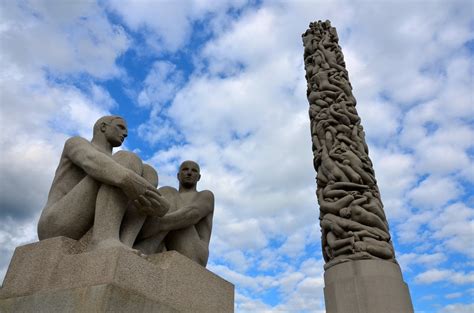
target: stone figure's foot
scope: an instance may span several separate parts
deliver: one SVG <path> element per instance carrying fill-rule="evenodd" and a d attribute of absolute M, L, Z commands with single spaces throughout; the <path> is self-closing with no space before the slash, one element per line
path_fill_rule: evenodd
<path fill-rule="evenodd" d="M 119 240 L 115 239 L 108 239 L 99 241 L 92 240 L 88 248 L 89 251 L 93 251 L 111 248 L 121 248 L 136 254 L 142 257 L 146 257 L 146 255 L 139 250 L 138 249 L 134 249 L 124 244 Z"/>

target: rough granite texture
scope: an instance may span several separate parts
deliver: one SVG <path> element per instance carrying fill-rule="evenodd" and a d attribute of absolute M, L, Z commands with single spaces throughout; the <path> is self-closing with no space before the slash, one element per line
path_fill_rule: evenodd
<path fill-rule="evenodd" d="M 164 304 L 155 302 L 137 294 L 111 284 L 93 286 L 51 291 L 41 292 L 26 296 L 4 299 L 0 299 L 0 312 L 24 312 L 47 313 L 84 313 L 99 312 L 122 313 L 136 312 L 147 313 L 159 312 L 162 313 L 176 313 L 180 312 Z"/>
<path fill-rule="evenodd" d="M 48 307 L 55 308 L 67 303 L 77 303 L 79 297 L 85 301 L 80 307 L 97 303 L 97 312 L 110 312 L 103 308 L 117 307 L 118 303 L 108 303 L 107 300 L 81 296 L 86 295 L 104 295 L 111 294 L 115 297 L 124 292 L 130 299 L 135 299 L 137 308 L 143 307 L 142 311 L 132 310 L 136 312 L 152 312 L 150 308 L 166 308 L 170 312 L 231 312 L 234 308 L 234 286 L 191 260 L 174 251 L 170 251 L 150 256 L 146 259 L 122 248 L 103 249 L 90 252 L 79 253 L 77 241 L 64 237 L 56 237 L 20 247 L 16 249 L 5 278 L 3 287 L 0 291 L 0 309 L 7 311 L 20 303 L 35 303 L 41 294 L 54 303 L 45 304 L 46 313 Z M 69 296 L 64 299 L 58 295 Z"/>

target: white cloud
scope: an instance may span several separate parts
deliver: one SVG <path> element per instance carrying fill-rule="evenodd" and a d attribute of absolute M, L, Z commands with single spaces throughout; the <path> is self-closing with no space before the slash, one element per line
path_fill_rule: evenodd
<path fill-rule="evenodd" d="M 407 210 L 408 204 L 406 200 L 406 194 L 416 181 L 416 175 L 414 171 L 415 161 L 414 157 L 410 154 L 406 153 L 401 153 L 396 147 L 390 147 L 386 149 L 380 149 L 376 147 L 370 148 L 369 155 L 372 158 L 377 182 L 381 192 L 381 198 L 384 204 L 384 209 L 388 217 L 389 221 L 396 218 L 403 218 L 411 213 Z"/>
<path fill-rule="evenodd" d="M 362 121 L 362 125 L 364 125 L 367 140 L 371 140 L 383 144 L 387 139 L 396 134 L 400 126 L 401 112 L 400 108 L 393 103 L 380 101 L 376 101 L 372 103 L 363 103 L 358 106 L 358 113 L 364 118 Z"/>
<path fill-rule="evenodd" d="M 412 214 L 405 219 L 402 223 L 398 224 L 394 232 L 402 244 L 413 243 L 420 244 L 425 243 L 430 247 L 435 243 L 428 241 L 430 234 L 425 233 L 421 231 L 421 227 L 426 224 L 430 221 L 434 219 L 435 213 L 427 210 L 427 211 Z"/>
<path fill-rule="evenodd" d="M 466 304 L 459 303 L 455 304 L 450 304 L 444 307 L 439 311 L 437 312 L 442 313 L 470 313 L 474 311 L 474 304 Z"/>
<path fill-rule="evenodd" d="M 459 284 L 461 285 L 466 284 L 470 284 L 474 283 L 474 272 L 464 273 L 466 272 L 457 272 L 452 270 L 438 269 L 430 269 L 415 276 L 415 282 L 421 284 L 430 284 L 435 282 L 446 281 L 450 282 L 454 284 Z"/>
<path fill-rule="evenodd" d="M 454 299 L 462 297 L 463 293 L 459 292 L 454 292 L 456 293 L 450 293 L 445 295 L 445 298 L 448 299 Z"/>
<path fill-rule="evenodd" d="M 260 300 L 258 300 L 253 297 L 251 297 L 245 296 L 239 293 L 236 293 L 235 297 L 236 303 L 235 307 L 237 312 L 245 313 L 248 312 L 250 313 L 255 312 L 269 313 L 272 312 L 271 306 L 267 304 Z"/>
<path fill-rule="evenodd" d="M 324 312 L 323 287 L 322 267 L 323 263 L 319 260 L 310 258 L 301 264 L 298 269 L 290 268 L 283 272 L 269 276 L 255 276 L 251 277 L 234 272 L 223 266 L 214 266 L 210 268 L 226 278 L 237 283 L 236 298 L 236 307 L 238 312 L 271 312 Z M 274 306 L 269 305 L 255 298 L 255 295 L 264 294 L 275 288 L 278 290 L 279 296 L 281 300 L 279 304 Z"/>
<path fill-rule="evenodd" d="M 474 247 L 472 243 L 474 236 L 474 209 L 458 202 L 445 208 L 440 215 L 429 222 L 433 232 L 434 238 L 442 240 L 447 248 L 466 255 L 474 259 Z"/>
<path fill-rule="evenodd" d="M 444 177 L 430 176 L 425 179 L 415 188 L 409 192 L 409 197 L 414 206 L 420 209 L 436 209 L 443 206 L 450 201 L 457 199 L 463 192 L 457 181 L 449 177 Z"/>
<path fill-rule="evenodd" d="M 473 37 L 468 10 L 462 10 L 467 2 L 353 3 L 349 1 L 263 1 L 254 7 L 242 1 L 111 2 L 104 6 L 122 17 L 128 30 L 139 35 L 130 47 L 131 38 L 122 27 L 110 24 L 103 7 L 92 3 L 29 2 L 21 10 L 15 3 L 5 2 L 0 31 L 9 45 L 2 45 L 2 63 L 6 63 L 1 74 L 2 177 L 9 176 L 1 198 L 22 207 L 9 210 L 17 213 L 23 209 L 25 231 L 0 229 L 0 241 L 9 241 L 2 255 L 8 255 L 13 246 L 35 239 L 35 222 L 31 216 L 40 212 L 65 137 L 78 133 L 89 138 L 96 118 L 114 108 L 114 103 L 107 90 L 87 81 L 81 90 L 72 86 L 71 78 L 83 74 L 94 79 L 125 78 L 116 61 L 127 49 L 141 50 L 140 36 L 147 38 L 146 54 L 160 54 L 160 61 L 150 66 L 146 77 L 134 95 L 141 110 L 151 110 L 150 117 L 137 128 L 138 139 L 161 149 L 148 159 L 160 172 L 160 185 L 176 185 L 176 168 L 185 159 L 196 159 L 201 164 L 203 177 L 198 189 L 212 189 L 217 197 L 209 268 L 237 285 L 237 310 L 240 312 L 324 311 L 317 209 L 300 36 L 309 21 L 330 18 L 338 30 L 386 210 L 394 235 L 406 244 L 408 251 L 398 256 L 402 267 L 412 269 L 415 281 L 425 284 L 423 288 L 446 282 L 454 284 L 472 284 L 472 272 L 433 268 L 453 258 L 453 251 L 472 257 L 472 210 L 465 204 L 461 178 L 472 178 L 468 166 L 474 164 L 468 153 L 473 148 L 471 56 L 461 46 Z M 193 54 L 189 59 L 196 70 L 184 81 L 165 53 Z M 472 309 L 468 304 L 444 307 L 444 313 Z M 270 305 L 263 299 L 276 292 L 279 303 Z M 32 191 L 28 198 L 19 194 L 22 187 Z M 203 50 L 195 50 L 188 39 L 193 38 Z M 45 76 L 45 68 L 54 78 L 61 78 L 62 84 Z M 308 247 L 319 250 L 308 256 Z M 419 268 L 432 268 L 420 273 Z M 245 8 L 238 13 L 228 11 Z"/>
<path fill-rule="evenodd" d="M 191 34 L 193 25 L 205 18 L 218 18 L 226 13 L 229 9 L 238 9 L 244 6 L 246 2 L 241 0 L 219 1 L 161 1 L 158 2 L 150 0 L 138 1 L 120 1 L 112 0 L 107 2 L 107 8 L 119 14 L 124 20 L 127 25 L 133 30 L 145 33 L 149 44 L 156 49 L 165 51 L 169 50 L 174 52 L 186 44 Z"/>
<path fill-rule="evenodd" d="M 128 48 L 129 43 L 126 35 L 122 28 L 109 23 L 104 13 L 98 5 L 92 2 L 78 1 L 25 1 L 21 3 L 7 1 L 2 4 L 2 20 L 1 33 L 3 62 L 11 62 L 30 69 L 44 69 L 53 71 L 59 74 L 71 74 L 86 73 L 96 77 L 105 78 L 117 75 L 121 72 L 115 63 L 115 59 Z"/>
<path fill-rule="evenodd" d="M 231 246 L 238 248 L 256 249 L 263 248 L 267 244 L 266 237 L 262 231 L 261 227 L 256 219 L 249 219 L 236 222 L 231 222 L 226 225 L 223 225 L 221 232 L 221 234 Z"/>
<path fill-rule="evenodd" d="M 183 79 L 181 71 L 178 71 L 175 65 L 169 62 L 163 61 L 156 61 L 152 66 L 152 67 L 144 81 L 144 89 L 138 94 L 138 104 L 141 106 L 157 106 L 173 98 L 174 94 L 177 92 L 179 85 Z"/>
<path fill-rule="evenodd" d="M 411 252 L 411 253 L 402 254 L 398 254 L 397 257 L 398 262 L 403 270 L 407 272 L 409 271 L 413 271 L 413 266 L 420 264 L 426 267 L 432 267 L 440 264 L 447 260 L 446 254 L 438 252 L 436 253 L 426 253 L 420 254 Z"/>

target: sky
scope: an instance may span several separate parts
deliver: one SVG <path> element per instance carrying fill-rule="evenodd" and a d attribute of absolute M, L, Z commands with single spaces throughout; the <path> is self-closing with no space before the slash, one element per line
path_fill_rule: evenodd
<path fill-rule="evenodd" d="M 129 135 L 123 148 L 133 151 L 159 171 L 160 186 L 177 186 L 176 174 L 181 160 L 194 159 L 202 166 L 198 190 L 212 189 L 216 203 L 208 269 L 235 284 L 235 312 L 324 312 L 323 267 L 313 165 L 301 35 L 312 21 L 329 19 L 337 29 L 346 63 L 390 227 L 397 256 L 417 313 L 474 313 L 474 105 L 473 101 L 474 9 L 471 1 L 350 1 L 138 0 L 82 1 L 78 0 L 0 1 L 0 174 L 0 278 L 5 274 L 15 247 L 37 241 L 36 227 L 66 138 L 78 135 L 90 139 L 94 122 L 103 115 L 118 114 L 128 121 Z"/>

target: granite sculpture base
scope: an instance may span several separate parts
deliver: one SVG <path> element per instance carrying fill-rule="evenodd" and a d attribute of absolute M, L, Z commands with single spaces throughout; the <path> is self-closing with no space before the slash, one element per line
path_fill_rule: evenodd
<path fill-rule="evenodd" d="M 349 261 L 335 265 L 326 270 L 324 275 L 325 285 L 324 292 L 326 308 L 326 313 L 412 313 L 414 312 L 407 284 L 403 280 L 401 271 L 399 265 L 393 262 L 380 260 L 358 260 L 356 261 Z"/>
<path fill-rule="evenodd" d="M 145 259 L 123 248 L 113 248 L 89 252 L 81 252 L 77 241 L 62 236 L 19 247 L 15 251 L 0 292 L 0 312 L 145 312 L 234 312 L 234 286 L 191 260 L 174 251 L 170 251 L 152 255 Z"/>

